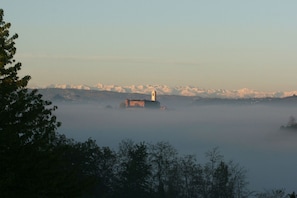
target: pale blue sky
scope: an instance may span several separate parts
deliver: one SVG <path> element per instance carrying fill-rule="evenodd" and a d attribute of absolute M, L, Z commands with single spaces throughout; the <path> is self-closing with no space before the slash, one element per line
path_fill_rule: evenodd
<path fill-rule="evenodd" d="M 3 0 L 0 6 L 5 12 L 5 21 L 12 23 L 11 33 L 18 33 L 20 37 L 16 42 L 17 52 L 17 60 L 23 63 L 22 74 L 28 74 L 32 76 L 31 85 L 68 84 L 79 84 L 94 85 L 98 83 L 123 85 L 156 84 L 163 84 L 171 86 L 179 86 L 190 85 L 205 88 L 214 88 L 231 89 L 248 88 L 266 91 L 280 91 L 297 90 L 297 11 L 297 0 L 248 0 L 244 1 L 236 0 L 183 0 L 54 0 L 49 1 L 33 0 Z"/>

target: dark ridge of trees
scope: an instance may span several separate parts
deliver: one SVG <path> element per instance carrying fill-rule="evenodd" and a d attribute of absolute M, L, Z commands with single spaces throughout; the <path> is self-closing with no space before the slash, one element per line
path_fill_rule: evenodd
<path fill-rule="evenodd" d="M 99 171 L 90 171 L 95 173 L 92 177 L 97 178 L 92 190 L 87 197 L 132 197 L 181 198 L 191 198 L 244 197 L 248 197 L 250 193 L 247 187 L 247 182 L 245 176 L 245 170 L 238 165 L 231 162 L 226 162 L 216 149 L 208 153 L 208 162 L 204 164 L 198 163 L 196 157 L 193 155 L 180 156 L 176 150 L 167 142 L 159 142 L 155 144 L 149 144 L 144 142 L 136 143 L 130 140 L 124 140 L 119 144 L 119 148 L 117 152 L 111 150 L 107 148 L 101 149 L 98 146 L 97 164 L 92 168 L 99 170 L 98 167 L 105 167 Z"/>
<path fill-rule="evenodd" d="M 281 129 L 282 129 L 297 130 L 297 125 L 296 118 L 294 116 L 290 116 L 289 119 L 289 120 L 286 125 L 282 126 L 281 125 Z"/>
<path fill-rule="evenodd" d="M 285 190 L 286 189 L 271 189 L 273 190 L 257 193 L 256 193 L 255 197 L 258 198 L 295 198 L 297 197 L 295 192 L 290 193 L 286 193 Z"/>
<path fill-rule="evenodd" d="M 120 143 L 118 151 L 114 151 L 108 147 L 99 147 L 94 140 L 90 139 L 84 142 L 77 142 L 55 132 L 60 125 L 53 113 L 57 108 L 49 101 L 44 100 L 37 90 L 27 90 L 27 85 L 31 76 L 18 77 L 18 72 L 21 68 L 21 63 L 15 61 L 14 56 L 16 52 L 15 41 L 17 34 L 10 36 L 9 29 L 11 25 L 3 20 L 4 12 L 0 8 L 0 197 L 6 198 L 19 197 L 62 197 L 94 197 L 115 198 L 119 197 L 182 198 L 240 198 L 249 197 L 251 194 L 247 187 L 246 174 L 245 169 L 234 163 L 225 161 L 217 148 L 206 153 L 207 163 L 203 164 L 198 163 L 194 155 L 180 156 L 175 148 L 166 142 L 159 142 L 155 144 L 149 144 L 144 142 L 136 143 L 130 140 L 125 140 Z M 284 190 L 275 190 L 262 193 L 252 193 L 257 197 L 296 197 L 295 193 L 286 194 Z"/>

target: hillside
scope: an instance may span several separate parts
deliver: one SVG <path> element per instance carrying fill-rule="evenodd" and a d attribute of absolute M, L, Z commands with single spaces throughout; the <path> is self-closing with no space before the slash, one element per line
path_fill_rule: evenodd
<path fill-rule="evenodd" d="M 89 90 L 104 91 L 109 91 L 123 93 L 133 93 L 146 94 L 150 94 L 152 90 L 157 91 L 158 95 L 169 95 L 190 96 L 194 96 L 206 98 L 263 98 L 267 97 L 278 98 L 287 97 L 291 96 L 295 94 L 297 95 L 297 91 L 261 91 L 245 88 L 235 90 L 219 89 L 206 89 L 198 87 L 192 86 L 173 86 L 173 87 L 165 85 L 130 85 L 126 86 L 112 85 L 105 85 L 100 83 L 94 86 L 82 85 L 77 85 L 57 84 L 51 85 L 43 88 L 50 88 L 73 89 Z"/>
<path fill-rule="evenodd" d="M 84 103 L 96 103 L 104 105 L 110 105 L 114 107 L 118 107 L 118 105 L 126 99 L 150 99 L 150 94 L 128 93 L 122 93 L 111 91 L 86 90 L 82 89 L 73 89 L 49 88 L 44 89 L 38 89 L 45 99 L 53 101 L 55 103 L 61 102 Z M 157 98 L 161 103 L 161 105 L 171 107 L 179 106 L 202 105 L 216 105 L 220 104 L 229 105 L 245 105 L 268 104 L 297 104 L 297 96 L 293 96 L 281 98 L 274 98 L 270 97 L 258 98 L 209 98 L 193 96 L 167 95 L 158 95 Z"/>

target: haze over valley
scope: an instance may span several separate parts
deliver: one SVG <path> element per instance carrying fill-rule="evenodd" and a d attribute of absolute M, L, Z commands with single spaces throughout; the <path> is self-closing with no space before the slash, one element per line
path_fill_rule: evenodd
<path fill-rule="evenodd" d="M 246 99 L 226 99 L 160 95 L 157 98 L 161 105 L 167 106 L 167 110 L 131 109 L 119 109 L 119 103 L 127 98 L 149 99 L 150 95 L 144 94 L 121 93 L 105 91 L 70 89 L 41 89 L 40 92 L 50 99 L 59 107 L 56 113 L 58 118 L 62 122 L 62 126 L 58 131 L 78 141 L 84 141 L 90 138 L 95 139 L 100 146 L 109 146 L 115 150 L 122 139 L 130 139 L 136 142 L 144 141 L 154 143 L 161 141 L 169 142 L 182 154 L 196 154 L 198 159 L 203 161 L 205 152 L 217 147 L 227 160 L 232 160 L 247 169 L 247 174 L 251 189 L 260 191 L 278 188 L 284 188 L 290 192 L 295 190 L 297 179 L 295 168 L 297 163 L 295 155 L 297 148 L 297 131 L 280 130 L 281 125 L 285 125 L 290 116 L 297 116 L 297 98 L 293 96 L 285 98 L 258 98 L 256 103 L 254 98 Z"/>

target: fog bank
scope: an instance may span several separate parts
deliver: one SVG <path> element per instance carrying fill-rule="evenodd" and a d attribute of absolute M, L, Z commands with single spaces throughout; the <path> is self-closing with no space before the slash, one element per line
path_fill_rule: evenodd
<path fill-rule="evenodd" d="M 250 181 L 250 188 L 256 190 L 261 190 L 275 188 L 285 188 L 289 191 L 296 190 L 297 176 L 295 169 L 297 162 L 296 156 L 297 146 L 297 132 L 279 130 L 280 126 L 284 124 L 288 121 L 289 116 L 297 114 L 297 107 L 293 106 L 245 105 L 218 105 L 177 107 L 173 110 L 162 111 L 158 110 L 132 109 L 122 110 L 116 108 L 110 109 L 98 104 L 58 103 L 57 119 L 62 122 L 62 126 L 58 131 L 78 141 L 84 141 L 90 137 L 96 140 L 99 146 L 108 146 L 116 149 L 119 142 L 124 139 L 131 139 L 137 142 L 142 141 L 154 143 L 160 141 L 167 141 L 174 146 L 178 150 L 180 154 L 196 154 L 199 160 L 203 161 L 205 152 L 215 147 L 219 147 L 226 160 L 232 160 L 237 162 L 248 170 L 248 181 Z"/>

